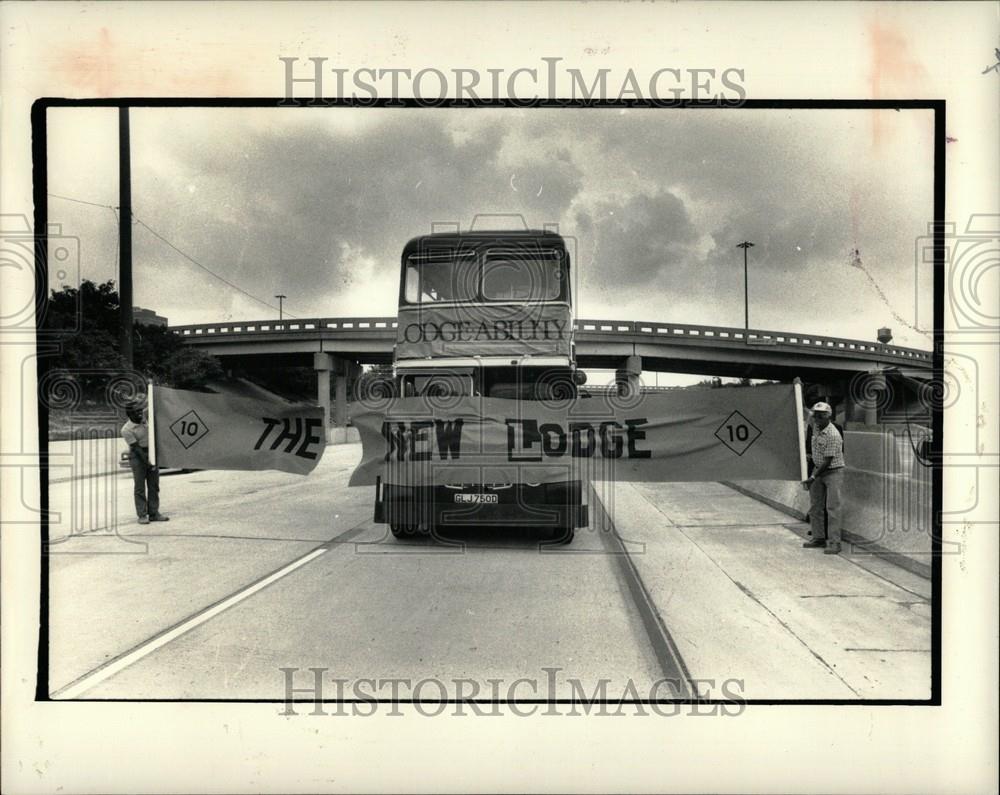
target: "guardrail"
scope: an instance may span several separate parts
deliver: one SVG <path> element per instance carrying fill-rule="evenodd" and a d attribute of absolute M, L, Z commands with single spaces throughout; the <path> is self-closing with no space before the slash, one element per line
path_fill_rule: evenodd
<path fill-rule="evenodd" d="M 187 325 L 170 327 L 171 331 L 182 336 L 217 335 L 248 335 L 266 333 L 301 333 L 309 331 L 386 331 L 397 327 L 396 317 L 365 317 L 363 318 L 328 318 L 284 320 L 278 321 L 269 320 L 226 323 Z"/>
<path fill-rule="evenodd" d="M 933 358 L 931 352 L 879 343 L 809 334 L 729 327 L 622 320 L 577 319 L 575 323 L 575 332 L 587 335 L 628 334 L 648 338 L 682 339 L 686 342 L 720 343 L 771 346 L 802 350 L 831 352 L 884 357 L 930 365 Z M 271 320 L 191 325 L 171 327 L 172 332 L 185 337 L 243 337 L 271 334 L 307 335 L 311 332 L 388 333 L 397 328 L 396 317 L 351 317 L 347 318 L 316 318 L 275 321 Z"/>
<path fill-rule="evenodd" d="M 810 334 L 716 326 L 608 320 L 577 320 L 575 331 L 589 333 L 629 333 L 647 336 L 666 336 L 688 340 L 694 338 L 716 342 L 731 342 L 764 346 L 779 345 L 814 350 L 818 348 L 829 349 L 844 353 L 868 353 L 930 363 L 933 359 L 930 352 L 898 346 Z"/>

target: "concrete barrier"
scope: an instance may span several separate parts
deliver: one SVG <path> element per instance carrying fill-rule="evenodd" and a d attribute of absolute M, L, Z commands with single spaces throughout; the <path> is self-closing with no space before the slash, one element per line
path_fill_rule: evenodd
<path fill-rule="evenodd" d="M 854 545 L 853 553 L 872 553 L 891 560 L 907 570 L 925 577 L 930 578 L 932 550 L 931 496 L 932 492 L 931 469 L 922 465 L 912 456 L 900 456 L 898 436 L 890 431 L 847 431 L 845 442 L 846 469 L 844 478 L 843 509 L 844 539 Z M 798 482 L 762 480 L 755 481 L 725 482 L 731 488 L 761 501 L 803 522 L 809 509 L 809 495 Z"/>
<path fill-rule="evenodd" d="M 360 435 L 358 429 L 352 426 L 343 427 L 339 426 L 332 426 L 327 428 L 327 443 L 331 445 L 354 443 L 360 442 Z"/>
<path fill-rule="evenodd" d="M 82 434 L 71 439 L 48 442 L 49 483 L 56 483 L 83 478 L 96 477 L 130 471 L 119 465 L 121 453 L 127 451 L 127 445 L 120 437 L 112 435 L 86 435 Z"/>

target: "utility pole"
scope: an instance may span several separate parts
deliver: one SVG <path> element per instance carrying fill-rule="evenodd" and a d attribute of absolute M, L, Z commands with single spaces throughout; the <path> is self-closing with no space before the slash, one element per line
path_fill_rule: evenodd
<path fill-rule="evenodd" d="M 279 321 L 283 319 L 283 300 L 288 297 L 283 294 L 279 294 L 277 295 L 273 296 L 279 300 Z"/>
<path fill-rule="evenodd" d="M 119 274 L 120 334 L 120 354 L 128 368 L 133 366 L 133 347 L 132 343 L 133 325 L 132 241 L 132 215 L 129 116 L 128 106 L 119 108 L 119 170 L 120 192 L 119 217 L 119 243 L 120 255 Z"/>
<path fill-rule="evenodd" d="M 747 253 L 749 248 L 754 246 L 754 243 L 748 241 L 744 241 L 736 246 L 744 250 L 744 259 L 745 313 L 745 330 L 749 330 L 748 288 L 748 262 Z"/>

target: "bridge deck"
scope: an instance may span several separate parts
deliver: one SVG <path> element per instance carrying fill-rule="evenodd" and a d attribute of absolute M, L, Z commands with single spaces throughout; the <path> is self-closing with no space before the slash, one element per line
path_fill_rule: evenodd
<path fill-rule="evenodd" d="M 707 362 L 709 371 L 726 362 L 750 366 L 801 367 L 824 370 L 863 370 L 873 365 L 889 365 L 919 371 L 932 369 L 932 354 L 928 351 L 874 342 L 782 331 L 644 321 L 580 319 L 575 321 L 577 353 L 582 365 L 593 367 L 614 367 L 617 357 L 636 354 L 651 360 L 647 369 L 673 369 L 691 361 Z M 396 317 L 351 317 L 255 321 L 176 326 L 171 329 L 191 344 L 207 347 L 215 354 L 236 356 L 300 354 L 323 350 L 357 358 L 365 362 L 386 361 L 396 340 Z"/>

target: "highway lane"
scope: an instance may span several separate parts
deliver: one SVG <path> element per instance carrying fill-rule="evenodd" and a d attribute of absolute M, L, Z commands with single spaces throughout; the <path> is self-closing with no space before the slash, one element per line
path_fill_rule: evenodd
<path fill-rule="evenodd" d="M 314 474 L 305 478 L 279 473 L 198 472 L 163 479 L 164 508 L 173 521 L 144 527 L 132 522 L 127 480 L 117 493 L 120 535 L 93 533 L 68 538 L 50 558 L 50 687 L 56 698 L 132 698 L 282 699 L 287 685 L 282 668 L 298 669 L 295 686 L 310 685 L 309 667 L 324 669 L 325 697 L 337 698 L 334 680 L 440 680 L 449 695 L 490 697 L 488 680 L 500 680 L 504 690 L 521 677 L 545 683 L 548 669 L 558 668 L 556 697 L 573 696 L 572 677 L 588 695 L 605 679 L 612 699 L 631 681 L 642 698 L 659 678 L 685 673 L 717 683 L 739 678 L 742 695 L 752 698 L 925 698 L 929 687 L 929 589 L 906 572 L 802 549 L 796 526 L 787 516 L 718 484 L 598 484 L 600 503 L 592 494 L 592 516 L 599 520 L 605 507 L 623 541 L 597 530 L 579 531 L 571 546 L 542 548 L 531 530 L 468 531 L 459 549 L 425 540 L 397 541 L 371 519 L 371 489 L 349 489 L 346 481 L 361 452 L 358 445 L 331 446 Z M 69 499 L 71 484 L 55 484 L 52 508 Z M 547 697 L 530 683 L 519 685 L 518 698 Z M 130 543 L 143 542 L 142 554 L 120 554 Z M 437 699 L 442 692 L 432 686 L 419 697 Z"/>
<path fill-rule="evenodd" d="M 534 544 L 468 546 L 462 554 L 429 553 L 425 550 L 396 554 L 398 542 L 379 537 L 380 532 L 367 524 L 355 541 L 332 545 L 326 552 L 258 594 L 139 661 L 85 693 L 89 697 L 167 697 L 282 698 L 286 682 L 280 668 L 326 668 L 329 678 L 438 679 L 453 692 L 453 679 L 503 679 L 506 687 L 520 676 L 545 680 L 544 667 L 554 667 L 586 684 L 589 693 L 600 678 L 610 679 L 617 689 L 630 677 L 647 691 L 658 675 L 655 659 L 605 557 L 539 553 Z M 531 688 L 521 690 L 526 697 L 536 697 Z M 310 684 L 309 673 L 295 682 Z"/>
<path fill-rule="evenodd" d="M 162 509 L 172 521 L 138 526 L 132 505 L 130 475 L 115 475 L 116 503 L 106 529 L 62 524 L 58 529 L 75 531 L 54 545 L 47 561 L 49 573 L 50 687 L 56 691 L 74 679 L 290 561 L 371 515 L 370 495 L 365 489 L 347 489 L 346 481 L 359 453 L 355 448 L 329 447 L 320 466 L 310 478 L 275 472 L 199 472 L 161 478 Z M 54 484 L 50 487 L 51 510 L 69 513 L 79 481 Z M 75 511 L 88 519 L 94 511 Z"/>
<path fill-rule="evenodd" d="M 500 679 L 508 684 L 521 677 L 545 680 L 545 667 L 562 669 L 560 679 L 576 678 L 590 692 L 604 678 L 614 694 L 631 678 L 643 694 L 664 674 L 620 567 L 600 536 L 581 532 L 571 547 L 539 547 L 540 536 L 530 531 L 469 531 L 462 549 L 421 540 L 400 543 L 371 521 L 371 489 L 347 489 L 346 478 L 360 451 L 357 446 L 331 447 L 319 468 L 307 479 L 273 473 L 195 473 L 164 479 L 165 510 L 174 510 L 171 523 L 121 527 L 122 537 L 150 544 L 146 555 L 56 555 L 51 558 L 51 683 L 57 696 L 107 698 L 282 698 L 286 681 L 280 668 L 328 667 L 331 678 Z M 249 586 L 319 548 L 319 554 L 243 599 L 240 594 Z M 191 628 L 159 646 L 158 635 L 188 619 L 195 621 Z M 199 624 L 200 617 L 229 596 L 238 600 Z M 109 663 L 89 680 L 61 693 L 68 684 Z M 129 651 L 136 653 L 122 668 L 114 662 Z M 561 682 L 560 696 L 569 696 L 571 685 Z M 84 548 L 89 539 L 72 540 Z"/>

